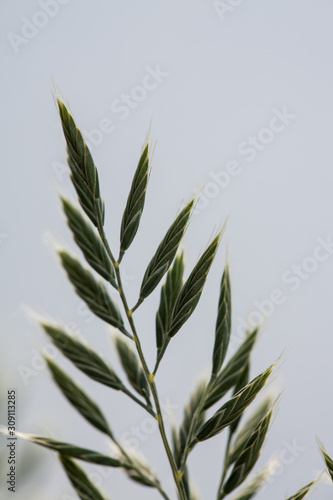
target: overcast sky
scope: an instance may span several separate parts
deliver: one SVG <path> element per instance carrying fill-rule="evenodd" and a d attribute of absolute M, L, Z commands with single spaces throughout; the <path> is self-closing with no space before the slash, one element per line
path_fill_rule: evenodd
<path fill-rule="evenodd" d="M 190 320 L 170 345 L 157 379 L 163 404 L 171 404 L 179 420 L 185 397 L 201 375 L 209 372 L 220 279 L 228 246 L 233 298 L 233 346 L 237 345 L 247 319 L 254 324 L 263 313 L 266 317 L 252 360 L 251 377 L 256 375 L 284 353 L 269 389 L 283 392 L 259 465 L 274 455 L 278 470 L 257 499 L 282 500 L 315 477 L 324 467 L 314 438 L 317 434 L 333 455 L 332 415 L 333 185 L 332 152 L 332 26 L 333 6 L 330 0 L 231 1 L 189 0 L 108 2 L 100 0 L 1 0 L 2 111 L 1 116 L 2 156 L 0 238 L 2 350 L 0 354 L 3 389 L 16 388 L 19 403 L 18 426 L 24 432 L 36 433 L 105 451 L 104 437 L 88 425 L 62 397 L 45 370 L 37 353 L 48 348 L 48 340 L 27 315 L 27 308 L 60 321 L 81 334 L 120 371 L 107 327 L 100 320 L 93 318 L 74 293 L 58 263 L 54 249 L 55 242 L 79 254 L 64 223 L 58 192 L 75 197 L 65 166 L 66 156 L 63 137 L 52 95 L 54 84 L 68 103 L 89 144 L 99 170 L 101 191 L 106 204 L 106 228 L 111 246 L 117 253 L 120 221 L 132 177 L 150 122 L 152 138 L 156 143 L 146 205 L 139 232 L 123 262 L 123 274 L 130 303 L 136 300 L 144 269 L 180 206 L 197 188 L 201 189 L 196 210 L 184 241 L 188 274 L 215 229 L 229 216 L 226 230 L 200 304 Z M 152 432 L 145 414 L 124 397 L 86 379 L 59 356 L 55 359 L 98 400 L 116 433 L 125 438 L 140 430 L 139 448 L 156 467 L 168 491 L 172 492 L 172 481 L 157 432 Z M 53 453 L 18 443 L 19 450 L 39 456 L 37 476 L 24 498 L 36 498 L 36 489 L 51 500 L 68 500 L 75 496 Z M 215 498 L 221 468 L 225 435 L 197 447 L 190 460 L 192 475 L 203 499 Z M 128 481 L 121 473 L 87 467 L 111 498 L 155 499 L 157 494 Z M 154 315 L 160 295 L 157 290 L 136 313 L 138 327 L 150 367 L 155 355 Z M 311 498 L 325 500 L 332 497 L 332 485 L 321 485 Z"/>

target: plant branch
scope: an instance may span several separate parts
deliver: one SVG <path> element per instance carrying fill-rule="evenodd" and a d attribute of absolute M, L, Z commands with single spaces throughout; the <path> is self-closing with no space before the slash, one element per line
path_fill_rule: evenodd
<path fill-rule="evenodd" d="M 150 372 L 145 359 L 133 319 L 132 312 L 128 307 L 127 300 L 123 290 L 118 262 L 115 262 L 115 269 L 118 286 L 118 290 L 130 325 L 136 347 L 141 363 L 143 369 L 151 390 L 155 405 L 156 411 L 156 418 L 158 423 L 159 429 L 165 450 L 172 470 L 173 475 L 179 494 L 181 500 L 186 500 L 186 494 L 179 474 L 173 456 L 166 434 L 157 389 L 154 381 L 154 377 Z"/>
<path fill-rule="evenodd" d="M 179 495 L 180 500 L 186 500 L 186 495 L 183 483 L 182 484 L 181 476 L 178 472 L 176 464 L 167 438 L 157 390 L 154 380 L 154 376 L 150 372 L 145 359 L 133 319 L 132 314 L 132 310 L 129 309 L 126 297 L 123 288 L 119 268 L 119 262 L 115 260 L 107 240 L 102 223 L 102 219 L 99 213 L 98 216 L 98 230 L 103 243 L 112 263 L 114 267 L 118 286 L 118 291 L 129 323 L 133 334 L 133 339 L 135 343 L 139 358 L 151 391 L 154 401 L 156 409 L 156 418 L 163 443 L 170 465 L 174 479 Z"/>
<path fill-rule="evenodd" d="M 140 468 L 136 466 L 135 462 L 134 462 L 130 456 L 120 443 L 114 438 L 112 438 L 113 441 L 127 461 L 143 480 L 147 480 L 147 478 Z M 171 500 L 163 489 L 158 479 L 155 481 L 151 481 L 152 486 L 158 490 L 163 498 L 166 500 Z"/>
<path fill-rule="evenodd" d="M 153 374 L 156 375 L 159 365 L 162 359 L 169 344 L 170 340 L 169 338 L 166 338 L 163 343 L 162 347 L 159 351 L 158 349 L 158 353 L 154 369 Z"/>
<path fill-rule="evenodd" d="M 156 414 L 152 408 L 153 407 L 150 407 L 138 398 L 129 390 L 124 386 L 123 386 L 121 390 L 122 392 L 128 396 L 134 401 L 147 411 L 150 415 L 156 419 Z"/>
<path fill-rule="evenodd" d="M 207 385 L 205 390 L 202 395 L 201 399 L 196 409 L 192 419 L 187 437 L 183 455 L 181 461 L 180 470 L 183 471 L 185 467 L 187 458 L 191 450 L 190 445 L 192 441 L 194 432 L 196 428 L 197 421 L 201 412 L 203 408 L 206 397 L 213 384 L 215 380 L 215 375 L 212 375 L 210 380 Z"/>

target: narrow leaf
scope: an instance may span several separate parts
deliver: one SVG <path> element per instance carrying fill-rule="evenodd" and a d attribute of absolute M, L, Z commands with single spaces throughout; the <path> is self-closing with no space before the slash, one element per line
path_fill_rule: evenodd
<path fill-rule="evenodd" d="M 97 282 L 91 273 L 81 265 L 79 261 L 71 256 L 65 251 L 60 251 L 59 253 L 62 264 L 71 282 L 75 288 L 77 294 L 82 298 L 93 313 L 108 323 L 117 328 L 121 331 L 126 334 L 124 327 L 123 321 L 117 306 L 109 295 L 105 287 L 101 282 Z"/>
<path fill-rule="evenodd" d="M 160 350 L 165 340 L 166 334 L 168 330 L 169 320 L 170 316 L 178 295 L 183 284 L 184 264 L 184 256 L 182 251 L 176 257 L 172 266 L 167 274 L 166 280 L 162 287 L 159 307 L 156 316 L 156 339 L 157 349 Z"/>
<path fill-rule="evenodd" d="M 105 500 L 105 498 L 96 487 L 90 480 L 84 471 L 71 459 L 64 455 L 60 454 L 59 458 L 66 473 L 73 487 L 81 500 Z"/>
<path fill-rule="evenodd" d="M 220 370 L 226 355 L 230 337 L 231 329 L 231 292 L 228 263 L 226 264 L 221 283 L 218 310 L 218 314 L 215 333 L 215 342 L 213 352 L 212 374 L 217 375 Z"/>
<path fill-rule="evenodd" d="M 112 434 L 108 424 L 104 416 L 99 408 L 93 400 L 61 369 L 52 361 L 46 357 L 46 361 L 50 370 L 54 380 L 63 394 L 68 400 L 83 417 L 95 427 L 112 438 Z"/>
<path fill-rule="evenodd" d="M 167 335 L 170 339 L 174 336 L 193 313 L 200 299 L 205 283 L 209 271 L 217 251 L 222 233 L 222 231 L 220 231 L 210 244 L 202 255 L 188 278 L 182 288 L 178 296 L 171 315 L 169 327 Z"/>
<path fill-rule="evenodd" d="M 90 152 L 85 142 L 81 133 L 77 127 L 72 116 L 63 102 L 57 98 L 58 107 L 63 131 L 67 146 L 68 158 L 68 162 L 71 172 L 71 178 L 74 186 L 77 192 L 79 201 L 83 209 L 96 227 L 100 224 L 103 225 L 104 219 L 104 204 L 100 197 L 99 188 L 98 173 Z"/>
<path fill-rule="evenodd" d="M 150 392 L 149 385 L 147 381 L 143 370 L 135 353 L 126 340 L 117 335 L 115 338 L 115 343 L 118 354 L 123 368 L 132 387 L 142 396 L 149 402 L 149 396 Z"/>
<path fill-rule="evenodd" d="M 115 287 L 117 287 L 114 269 L 112 264 L 106 252 L 100 237 L 94 229 L 82 215 L 78 209 L 68 200 L 62 197 L 61 199 L 64 211 L 67 218 L 67 223 L 73 234 L 74 239 L 83 253 L 86 260 L 94 270 Z"/>
<path fill-rule="evenodd" d="M 246 478 L 254 466 L 259 456 L 268 430 L 273 410 L 272 407 L 268 412 L 259 422 L 245 444 L 245 445 L 241 452 L 237 457 L 230 475 L 223 488 L 222 493 L 228 494 L 240 485 Z"/>
<path fill-rule="evenodd" d="M 140 293 L 140 301 L 142 301 L 151 294 L 171 265 L 176 254 L 180 243 L 188 224 L 193 209 L 194 199 L 192 198 L 182 210 L 168 230 L 166 234 L 158 247 L 145 272 L 141 286 Z"/>
<path fill-rule="evenodd" d="M 239 378 L 243 377 L 244 369 L 248 364 L 250 356 L 258 334 L 258 329 L 256 329 L 249 334 L 247 336 L 236 352 L 231 358 L 225 367 L 216 378 L 212 387 L 207 396 L 204 407 L 206 410 L 217 402 L 233 387 L 237 384 Z"/>
<path fill-rule="evenodd" d="M 293 495 L 287 498 L 289 499 L 286 500 L 302 500 L 309 492 L 312 487 L 316 482 L 316 480 L 315 480 L 311 482 L 304 487 L 299 490 Z"/>
<path fill-rule="evenodd" d="M 79 369 L 92 379 L 107 386 L 120 391 L 122 388 L 122 383 L 113 370 L 88 344 L 80 342 L 72 335 L 67 333 L 59 327 L 57 327 L 47 323 L 42 323 L 41 325 L 52 341 L 55 346 Z"/>
<path fill-rule="evenodd" d="M 255 378 L 240 391 L 222 406 L 201 428 L 196 438 L 196 441 L 202 441 L 210 438 L 221 432 L 225 428 L 229 426 L 234 420 L 238 418 L 255 398 L 264 386 L 273 369 L 275 364 L 272 365 Z"/>
<path fill-rule="evenodd" d="M 128 249 L 134 238 L 137 232 L 144 206 L 150 166 L 149 163 L 149 145 L 147 140 L 146 140 L 142 150 L 141 156 L 133 179 L 122 220 L 120 239 L 120 250 L 122 254 Z"/>

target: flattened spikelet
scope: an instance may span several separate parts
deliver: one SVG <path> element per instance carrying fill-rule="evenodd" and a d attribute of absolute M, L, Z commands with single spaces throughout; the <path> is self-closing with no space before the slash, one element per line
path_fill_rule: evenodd
<path fill-rule="evenodd" d="M 166 339 L 166 335 L 168 331 L 169 322 L 170 316 L 178 295 L 183 284 L 184 264 L 184 260 L 183 251 L 176 256 L 172 267 L 169 270 L 167 274 L 166 280 L 162 287 L 159 307 L 156 316 L 156 343 L 158 351 L 162 348 L 163 344 Z"/>
<path fill-rule="evenodd" d="M 168 270 L 171 265 L 176 254 L 183 236 L 188 225 L 193 208 L 194 203 L 194 199 L 191 199 L 176 218 L 168 230 L 158 247 L 145 272 L 142 282 L 140 292 L 140 302 L 150 295 Z"/>
<path fill-rule="evenodd" d="M 149 146 L 148 141 L 145 141 L 137 168 L 134 176 L 124 212 L 121 225 L 120 244 L 120 249 L 121 255 L 128 249 L 134 238 L 138 230 L 145 202 L 146 192 L 149 175 L 150 166 L 149 155 Z"/>
<path fill-rule="evenodd" d="M 289 499 L 286 500 L 303 500 L 307 495 L 310 491 L 312 487 L 316 482 L 316 480 L 314 480 L 299 490 L 293 495 L 287 498 Z"/>
<path fill-rule="evenodd" d="M 204 408 L 208 409 L 217 402 L 233 387 L 238 383 L 240 377 L 243 377 L 244 369 L 249 364 L 249 358 L 257 338 L 258 334 L 258 329 L 256 329 L 247 336 L 234 355 L 231 358 L 223 370 L 219 374 L 215 380 L 209 392 L 205 401 Z"/>
<path fill-rule="evenodd" d="M 240 485 L 246 478 L 251 471 L 259 457 L 270 423 L 273 409 L 270 409 L 266 414 L 259 422 L 248 439 L 244 444 L 244 446 L 237 457 L 230 475 L 222 489 L 222 493 L 228 494 Z"/>
<path fill-rule="evenodd" d="M 149 397 L 150 393 L 149 385 L 146 378 L 143 370 L 139 363 L 138 357 L 137 356 L 126 340 L 117 335 L 115 338 L 115 345 L 123 368 L 132 387 L 142 396 L 150 403 Z"/>
<path fill-rule="evenodd" d="M 42 323 L 41 325 L 52 341 L 55 346 L 79 369 L 92 379 L 107 386 L 117 390 L 121 390 L 122 386 L 121 381 L 110 366 L 91 348 L 86 344 L 84 344 L 71 335 L 60 328 L 47 323 Z"/>
<path fill-rule="evenodd" d="M 98 173 L 90 152 L 86 144 L 80 131 L 76 125 L 72 116 L 63 102 L 57 98 L 58 107 L 61 123 L 67 146 L 68 158 L 68 162 L 71 173 L 71 179 L 78 195 L 79 202 L 87 215 L 97 228 L 99 224 L 103 225 L 104 221 L 104 204 L 100 197 L 99 186 Z"/>
<path fill-rule="evenodd" d="M 72 405 L 88 422 L 101 431 L 111 437 L 112 435 L 110 428 L 103 414 L 98 406 L 61 368 L 49 359 L 45 358 L 53 378 L 55 382 L 65 397 Z"/>
<path fill-rule="evenodd" d="M 86 260 L 93 269 L 105 279 L 110 282 L 111 282 L 114 287 L 117 287 L 114 269 L 112 264 L 106 252 L 99 235 L 89 223 L 81 214 L 79 210 L 68 200 L 63 197 L 61 199 L 64 212 L 67 218 L 68 225 L 72 232 L 75 241 L 83 253 Z"/>
<path fill-rule="evenodd" d="M 196 437 L 196 441 L 202 441 L 210 438 L 221 432 L 225 428 L 231 424 L 234 420 L 238 418 L 255 398 L 264 386 L 273 369 L 274 365 L 273 364 L 256 377 L 240 391 L 222 406 L 202 427 Z"/>
<path fill-rule="evenodd" d="M 212 264 L 218 248 L 222 234 L 223 228 L 214 238 L 200 258 L 180 291 L 171 315 L 169 327 L 167 335 L 170 339 L 176 334 L 193 313 L 200 299 L 206 280 L 208 274 Z"/>
<path fill-rule="evenodd" d="M 70 255 L 65 251 L 59 251 L 61 262 L 66 272 L 78 295 L 82 298 L 93 313 L 97 316 L 126 334 L 127 333 L 124 327 L 123 321 L 117 306 L 108 293 L 105 287 L 101 282 L 97 282 L 91 273 L 81 265 L 79 261 Z"/>
<path fill-rule="evenodd" d="M 220 370 L 226 355 L 231 332 L 231 290 L 229 272 L 228 264 L 226 263 L 225 269 L 222 277 L 218 309 L 218 315 L 216 324 L 215 341 L 213 352 L 212 374 L 217 375 Z"/>
<path fill-rule="evenodd" d="M 64 469 L 73 487 L 81 500 L 106 500 L 105 498 L 97 488 L 90 480 L 84 471 L 72 460 L 65 455 L 61 454 L 60 453 L 59 458 Z"/>

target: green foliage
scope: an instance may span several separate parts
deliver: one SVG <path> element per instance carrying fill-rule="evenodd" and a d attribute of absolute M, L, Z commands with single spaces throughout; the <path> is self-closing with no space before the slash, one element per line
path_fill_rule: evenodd
<path fill-rule="evenodd" d="M 266 396 L 260 403 L 254 412 L 250 416 L 243 425 L 241 429 L 236 436 L 229 449 L 227 455 L 227 465 L 229 466 L 235 462 L 244 448 L 247 442 L 254 433 L 256 429 L 262 420 L 269 412 L 272 405 L 272 399 L 270 396 Z"/>
<path fill-rule="evenodd" d="M 191 199 L 180 212 L 170 227 L 159 245 L 144 274 L 141 286 L 139 303 L 141 302 L 152 293 L 170 267 L 176 254 L 183 236 L 188 225 L 194 203 L 194 199 Z"/>
<path fill-rule="evenodd" d="M 172 338 L 190 317 L 194 311 L 200 299 L 206 280 L 207 276 L 212 264 L 217 251 L 222 234 L 221 230 L 214 238 L 198 261 L 179 293 L 170 316 L 170 321 L 167 334 L 168 338 Z"/>
<path fill-rule="evenodd" d="M 113 266 L 110 260 L 99 236 L 93 228 L 76 207 L 68 200 L 63 197 L 61 198 L 64 212 L 67 218 L 68 225 L 72 232 L 74 239 L 81 250 L 88 264 L 105 279 L 113 284 L 113 286 L 117 287 Z"/>
<path fill-rule="evenodd" d="M 231 473 L 221 491 L 221 497 L 225 496 L 231 492 L 241 484 L 242 484 L 254 466 L 258 458 L 267 433 L 272 413 L 272 409 L 270 409 L 264 417 L 259 422 L 241 449 L 239 454 L 236 458 Z"/>
<path fill-rule="evenodd" d="M 308 494 L 313 486 L 316 482 L 316 480 L 314 480 L 299 490 L 293 495 L 287 498 L 289 499 L 286 500 L 301 500 L 305 498 Z"/>
<path fill-rule="evenodd" d="M 257 396 L 264 386 L 273 369 L 274 363 L 238 392 L 217 411 L 202 427 L 199 431 L 196 437 L 196 441 L 203 441 L 216 435 L 222 431 L 241 415 L 244 411 Z"/>
<path fill-rule="evenodd" d="M 71 179 L 76 190 L 80 204 L 85 212 L 96 227 L 104 224 L 104 203 L 100 197 L 98 173 L 90 152 L 86 144 L 80 131 L 77 127 L 72 116 L 63 101 L 57 99 L 59 113 L 62 127 L 67 146 L 68 159 L 68 163 L 71 173 Z"/>
<path fill-rule="evenodd" d="M 78 495 L 81 500 L 106 500 L 105 498 L 94 485 L 90 480 L 85 473 L 75 462 L 65 455 L 60 454 L 59 458 L 64 469 L 69 479 Z"/>
<path fill-rule="evenodd" d="M 318 440 L 318 444 L 327 469 L 328 474 L 330 477 L 333 482 L 333 462 L 332 458 L 328 455 L 325 449 L 323 444 Z"/>
<path fill-rule="evenodd" d="M 67 399 L 82 416 L 95 427 L 109 436 L 112 436 L 108 423 L 106 419 L 97 405 L 62 369 L 52 361 L 47 358 L 45 358 L 53 378 L 58 387 Z"/>
<path fill-rule="evenodd" d="M 114 301 L 109 295 L 103 283 L 97 282 L 91 273 L 81 265 L 79 261 L 70 255 L 65 251 L 63 250 L 59 252 L 61 262 L 67 274 L 69 279 L 74 287 L 76 292 L 85 302 L 92 312 L 109 324 L 117 328 L 124 333 L 128 334 L 124 328 L 124 324 L 118 308 Z"/>
<path fill-rule="evenodd" d="M 261 452 L 270 423 L 274 406 L 272 399 L 266 396 L 242 426 L 241 420 L 254 399 L 260 394 L 271 374 L 275 363 L 249 382 L 250 357 L 258 335 L 258 328 L 248 333 L 234 353 L 226 360 L 233 343 L 231 326 L 232 304 L 229 265 L 225 265 L 221 281 L 215 332 L 205 331 L 205 340 L 213 345 L 211 378 L 196 385 L 185 407 L 182 424 L 172 426 L 173 451 L 170 446 L 155 379 L 157 369 L 169 343 L 194 313 L 203 292 L 207 277 L 218 251 L 224 227 L 213 237 L 186 280 L 184 280 L 184 254 L 179 249 L 181 241 L 188 226 L 194 206 L 193 198 L 184 206 L 167 231 L 144 272 L 137 303 L 130 310 L 121 279 L 120 267 L 123 254 L 130 246 L 138 230 L 144 207 L 150 168 L 149 143 L 145 141 L 134 176 L 121 222 L 119 259 L 115 259 L 104 230 L 104 204 L 100 196 L 97 168 L 79 130 L 65 104 L 58 98 L 59 113 L 67 147 L 69 169 L 81 208 L 77 208 L 66 198 L 62 197 L 62 205 L 70 230 L 90 269 L 86 269 L 77 259 L 64 250 L 59 251 L 62 265 L 77 294 L 95 315 L 128 337 L 115 332 L 115 346 L 128 381 L 139 397 L 126 387 L 109 362 L 90 346 L 58 326 L 42 321 L 43 329 L 57 349 L 81 371 L 92 380 L 124 393 L 155 419 L 172 473 L 178 500 L 198 500 L 190 478 L 188 457 L 194 446 L 228 429 L 228 438 L 217 500 L 222 500 L 240 486 L 232 500 L 250 500 L 257 492 L 267 476 L 267 469 L 262 469 L 247 480 Z M 121 469 L 133 480 L 142 485 L 154 488 L 166 500 L 172 500 L 145 459 L 119 443 L 106 418 L 99 407 L 83 389 L 51 359 L 46 360 L 54 381 L 65 397 L 92 426 L 107 435 L 116 450 L 113 456 L 44 437 L 19 435 L 26 439 L 57 452 L 65 471 L 79 498 L 86 500 L 106 500 L 74 460 Z M 154 370 L 150 370 L 143 351 L 134 316 L 135 311 L 156 288 L 164 277 L 156 319 L 156 337 L 157 355 Z M 306 495 L 315 482 L 311 482 L 288 500 L 299 500 Z M 332 478 L 332 461 L 322 447 L 322 453 Z M 118 300 L 110 297 L 110 285 L 118 292 Z M 225 401 L 221 401 L 230 390 L 232 395 Z M 123 306 L 123 315 L 119 312 L 118 302 Z M 212 407 L 218 403 L 220 408 L 212 412 Z M 96 279 L 94 273 L 98 273 L 102 281 Z"/>
<path fill-rule="evenodd" d="M 150 390 L 149 385 L 144 372 L 140 364 L 137 356 L 131 347 L 129 346 L 127 341 L 119 336 L 115 337 L 115 343 L 120 360 L 123 368 L 132 387 L 142 396 L 146 399 L 150 405 Z"/>
<path fill-rule="evenodd" d="M 232 500 L 251 500 L 256 494 L 260 489 L 269 476 L 269 472 L 268 467 L 264 467 L 257 472 L 251 479 L 245 482 L 243 487 L 230 499 Z"/>
<path fill-rule="evenodd" d="M 134 238 L 138 230 L 144 206 L 149 173 L 149 145 L 147 140 L 143 147 L 140 159 L 135 173 L 123 216 L 121 225 L 120 246 L 121 255 L 128 249 Z"/>
<path fill-rule="evenodd" d="M 167 274 L 166 280 L 161 289 L 160 304 L 156 316 L 156 343 L 158 351 L 160 351 L 166 339 L 169 325 L 169 320 L 177 298 L 183 285 L 184 265 L 184 255 L 182 251 L 176 257 L 172 267 Z"/>
<path fill-rule="evenodd" d="M 121 381 L 111 367 L 105 362 L 103 358 L 92 349 L 87 343 L 83 343 L 78 340 L 72 335 L 66 332 L 59 327 L 46 323 L 42 323 L 41 325 L 50 338 L 54 345 L 79 369 L 92 379 L 116 390 L 121 390 L 123 386 Z"/>
<path fill-rule="evenodd" d="M 231 332 L 231 290 L 228 264 L 227 263 L 222 277 L 218 310 L 217 322 L 216 323 L 215 342 L 213 352 L 212 374 L 216 375 L 220 370 L 226 355 Z"/>
<path fill-rule="evenodd" d="M 231 358 L 225 367 L 216 377 L 210 387 L 204 402 L 204 408 L 208 409 L 224 397 L 227 392 L 237 384 L 240 378 L 243 378 L 244 371 L 248 365 L 251 352 L 254 346 L 258 333 L 258 329 L 256 329 L 250 333 L 249 333 L 241 345 L 236 352 Z"/>

